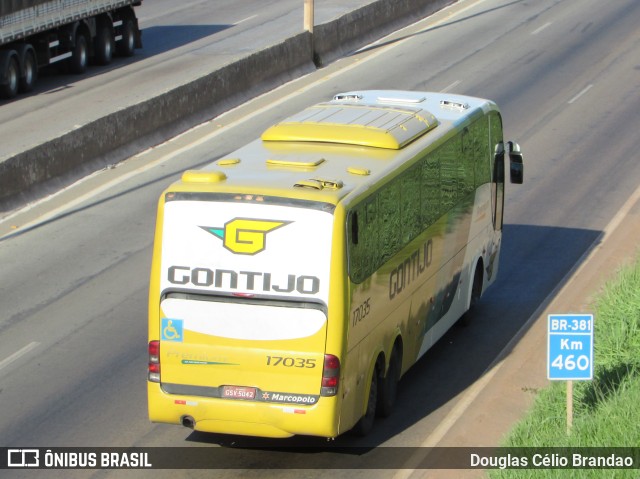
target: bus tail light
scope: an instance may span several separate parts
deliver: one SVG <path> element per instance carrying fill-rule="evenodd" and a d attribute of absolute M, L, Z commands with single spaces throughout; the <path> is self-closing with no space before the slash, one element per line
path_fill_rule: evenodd
<path fill-rule="evenodd" d="M 156 340 L 149 342 L 148 349 L 149 360 L 148 361 L 148 380 L 151 382 L 160 383 L 160 342 Z"/>
<path fill-rule="evenodd" d="M 322 379 L 321 390 L 320 395 L 325 397 L 337 395 L 340 376 L 340 362 L 337 356 L 327 354 L 324 357 L 324 365 Z"/>

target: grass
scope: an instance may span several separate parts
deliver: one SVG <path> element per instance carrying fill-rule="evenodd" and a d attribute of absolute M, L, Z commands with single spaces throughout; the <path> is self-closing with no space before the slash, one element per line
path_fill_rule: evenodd
<path fill-rule="evenodd" d="M 566 382 L 554 382 L 547 388 L 540 391 L 530 413 L 516 425 L 502 445 L 506 447 L 535 448 L 640 447 L 640 257 L 635 263 L 622 270 L 617 278 L 608 283 L 596 302 L 594 317 L 594 358 L 595 368 L 593 381 L 574 381 L 574 415 L 572 432 L 567 435 L 566 422 Z M 539 479 L 556 478 L 617 478 L 640 479 L 640 469 L 590 469 L 518 469 L 489 471 L 490 479 L 533 478 Z M 640 450 L 636 448 L 635 455 L 637 464 Z"/>

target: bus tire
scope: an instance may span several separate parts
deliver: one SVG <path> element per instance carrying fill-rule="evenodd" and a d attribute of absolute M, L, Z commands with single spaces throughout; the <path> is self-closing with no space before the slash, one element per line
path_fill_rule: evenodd
<path fill-rule="evenodd" d="M 13 50 L 5 55 L 7 55 L 0 64 L 4 63 L 4 67 L 0 66 L 2 69 L 0 72 L 2 75 L 0 85 L 0 97 L 4 99 L 12 99 L 17 95 L 19 82 L 19 64 Z"/>
<path fill-rule="evenodd" d="M 32 91 L 37 80 L 38 67 L 36 57 L 34 50 L 30 48 L 26 48 L 23 53 L 22 58 L 22 70 L 19 82 L 19 91 L 24 92 L 28 92 Z"/>
<path fill-rule="evenodd" d="M 379 417 L 389 417 L 392 413 L 396 398 L 401 369 L 401 358 L 397 348 L 394 347 L 391 357 L 389 366 L 386 377 L 382 380 L 378 389 L 377 406 L 376 412 Z"/>
<path fill-rule="evenodd" d="M 378 366 L 376 365 L 372 374 L 371 382 L 368 393 L 367 404 L 366 410 L 364 414 L 356 424 L 353 429 L 354 433 L 359 436 L 363 437 L 369 434 L 373 427 L 376 415 L 377 398 L 378 394 L 379 375 Z"/>
<path fill-rule="evenodd" d="M 483 277 L 483 268 L 482 263 L 480 260 L 476 265 L 472 287 L 469 308 L 461 317 L 459 323 L 463 326 L 468 326 L 471 322 L 474 311 L 480 299 L 482 293 Z"/>
<path fill-rule="evenodd" d="M 87 37 L 84 33 L 78 32 L 76 38 L 75 44 L 73 49 L 71 58 L 69 60 L 69 67 L 71 72 L 75 74 L 81 74 L 85 72 L 88 66 L 88 57 L 89 53 Z"/>

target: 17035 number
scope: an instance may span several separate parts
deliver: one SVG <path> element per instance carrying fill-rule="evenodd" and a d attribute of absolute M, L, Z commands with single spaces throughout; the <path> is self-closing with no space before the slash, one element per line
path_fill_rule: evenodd
<path fill-rule="evenodd" d="M 312 358 L 290 357 L 267 356 L 266 361 L 267 366 L 282 366 L 286 367 L 309 368 L 316 368 L 316 359 Z"/>

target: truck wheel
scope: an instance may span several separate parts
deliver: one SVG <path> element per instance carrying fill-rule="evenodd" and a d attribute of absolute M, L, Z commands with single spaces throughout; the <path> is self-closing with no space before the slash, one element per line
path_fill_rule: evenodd
<path fill-rule="evenodd" d="M 135 29 L 133 20 L 131 18 L 127 18 L 123 20 L 122 31 L 122 37 L 117 43 L 117 52 L 120 56 L 129 57 L 133 55 L 135 50 Z"/>
<path fill-rule="evenodd" d="M 112 61 L 114 49 L 114 38 L 112 30 L 108 24 L 102 23 L 98 28 L 95 40 L 95 56 L 96 62 L 100 65 L 107 65 Z"/>
<path fill-rule="evenodd" d="M 87 37 L 82 33 L 77 33 L 75 45 L 70 60 L 70 69 L 73 74 L 81 74 L 86 71 L 88 64 L 88 44 Z"/>
<path fill-rule="evenodd" d="M 13 98 L 17 95 L 19 82 L 19 69 L 17 59 L 13 54 L 6 63 L 5 71 L 3 73 L 3 77 L 5 78 L 6 82 L 0 85 L 0 97 L 7 99 Z"/>
<path fill-rule="evenodd" d="M 353 428 L 355 434 L 362 437 L 367 436 L 372 429 L 375 420 L 377 401 L 379 372 L 377 364 L 374 369 L 368 395 L 367 407 L 365 413 Z"/>
<path fill-rule="evenodd" d="M 22 92 L 28 92 L 32 90 L 37 80 L 37 63 L 35 54 L 33 50 L 25 50 L 22 62 L 22 74 L 19 81 L 19 90 Z"/>

